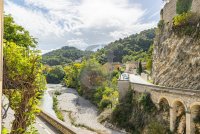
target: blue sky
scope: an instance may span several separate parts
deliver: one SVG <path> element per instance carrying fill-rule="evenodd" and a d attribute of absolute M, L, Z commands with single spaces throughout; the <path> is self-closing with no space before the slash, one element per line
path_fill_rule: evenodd
<path fill-rule="evenodd" d="M 47 52 L 51 50 L 59 48 L 63 46 L 72 46 L 76 47 L 80 49 L 84 49 L 91 45 L 102 44 L 106 44 L 113 41 L 141 31 L 150 28 L 155 27 L 160 18 L 159 12 L 163 5 L 162 0 L 5 0 L 5 12 L 13 16 L 17 24 L 21 25 L 30 31 L 31 35 L 32 35 L 38 39 L 38 45 L 39 49 L 41 49 L 43 53 Z"/>

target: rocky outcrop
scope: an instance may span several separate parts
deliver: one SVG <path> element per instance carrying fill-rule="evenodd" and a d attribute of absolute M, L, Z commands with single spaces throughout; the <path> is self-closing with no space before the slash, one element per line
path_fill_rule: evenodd
<path fill-rule="evenodd" d="M 200 1 L 198 0 L 191 0 L 192 4 L 191 5 L 191 9 L 189 9 L 188 14 L 192 14 L 196 17 L 190 18 L 184 18 L 182 15 L 182 23 L 179 19 L 179 26 L 175 27 L 173 23 L 173 18 L 176 16 L 177 0 L 169 0 L 161 11 L 161 20 L 159 24 L 159 28 L 157 31 L 157 35 L 154 44 L 153 70 L 153 76 L 154 84 L 170 87 L 183 88 L 188 88 L 193 89 L 200 90 L 200 22 L 199 24 L 200 16 L 200 7 L 199 9 Z M 184 3 L 187 4 L 189 3 Z"/>
<path fill-rule="evenodd" d="M 173 33 L 167 33 L 165 30 L 166 33 L 161 34 L 157 37 L 157 41 L 155 41 L 154 54 L 153 71 L 153 75 L 154 83 L 160 85 L 170 87 L 186 88 L 195 89 L 199 89 L 200 91 L 200 39 L 195 39 L 191 36 L 184 36 L 180 37 Z"/>

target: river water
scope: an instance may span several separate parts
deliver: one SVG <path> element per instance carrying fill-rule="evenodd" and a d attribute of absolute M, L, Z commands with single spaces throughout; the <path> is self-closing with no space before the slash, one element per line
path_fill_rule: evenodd
<path fill-rule="evenodd" d="M 56 87 L 59 86 L 61 85 L 59 85 L 47 84 L 47 89 L 44 94 L 41 105 L 41 108 L 46 112 L 55 117 L 56 117 L 55 111 L 53 109 L 53 100 L 49 92 L 53 90 L 56 90 Z"/>

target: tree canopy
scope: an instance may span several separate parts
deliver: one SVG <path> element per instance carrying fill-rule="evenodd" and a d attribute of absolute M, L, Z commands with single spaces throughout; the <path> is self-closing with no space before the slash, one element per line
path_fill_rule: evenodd
<path fill-rule="evenodd" d="M 3 59 L 4 64 L 3 77 L 3 92 L 6 96 L 9 101 L 8 107 L 9 105 L 15 113 L 14 115 L 14 119 L 11 130 L 10 134 L 23 134 L 31 131 L 29 126 L 33 124 L 35 119 L 36 113 L 40 112 L 38 108 L 39 100 L 42 95 L 45 88 L 46 82 L 44 77 L 42 73 L 42 68 L 40 52 L 35 49 L 36 45 L 36 41 L 33 37 L 28 34 L 30 33 L 22 27 L 16 24 L 13 19 L 10 15 L 5 15 L 5 20 L 4 25 L 5 29 L 4 34 L 4 43 L 3 48 L 4 52 Z M 5 114 L 8 111 L 4 111 Z"/>
<path fill-rule="evenodd" d="M 45 64 L 52 66 L 59 65 L 63 65 L 74 62 L 74 61 L 79 59 L 85 56 L 85 57 L 89 56 L 92 52 L 88 51 L 83 51 L 78 49 L 74 47 L 70 47 L 66 46 L 60 49 L 54 50 L 50 52 L 43 55 L 42 62 Z"/>
<path fill-rule="evenodd" d="M 142 31 L 141 33 L 132 35 L 126 38 L 122 39 L 120 39 L 109 44 L 102 49 L 99 50 L 94 54 L 97 60 L 102 64 L 103 64 L 109 60 L 109 58 L 112 58 L 112 61 L 115 62 L 124 62 L 124 63 L 128 61 L 147 61 L 148 57 L 148 53 L 147 52 L 152 44 L 155 37 L 155 29 L 150 29 L 148 30 Z"/>

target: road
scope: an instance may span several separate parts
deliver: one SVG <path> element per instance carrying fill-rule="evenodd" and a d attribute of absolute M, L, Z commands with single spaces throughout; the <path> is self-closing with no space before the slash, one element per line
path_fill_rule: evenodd
<path fill-rule="evenodd" d="M 55 129 L 53 129 L 55 128 L 43 119 L 39 117 L 36 118 L 36 123 L 34 125 L 37 130 L 38 130 L 39 134 L 59 134 L 60 132 Z M 53 104 L 53 100 L 49 93 L 49 91 L 54 90 L 55 90 L 54 88 L 47 84 L 47 88 L 48 87 L 44 94 L 42 101 L 41 108 L 48 112 L 51 115 L 57 118 L 57 117 L 53 109 L 52 110 Z"/>
<path fill-rule="evenodd" d="M 34 125 L 37 130 L 38 130 L 39 134 L 61 134 L 58 130 L 54 129 L 54 127 L 44 120 L 42 118 L 38 117 L 36 119 L 36 123 Z"/>
<path fill-rule="evenodd" d="M 37 117 L 36 120 L 35 124 L 33 124 L 37 130 L 38 130 L 39 134 L 60 134 L 60 132 L 53 128 L 55 127 L 52 126 L 44 120 L 39 117 Z M 3 120 L 3 123 L 4 127 L 5 127 L 10 130 L 12 126 L 12 122 L 14 119 L 14 111 L 10 108 L 9 107 L 7 118 Z M 8 104 L 8 100 L 4 95 L 2 98 L 2 101 L 4 105 Z"/>
<path fill-rule="evenodd" d="M 148 82 L 141 78 L 141 76 L 133 74 L 129 74 L 129 81 L 131 82 L 143 84 L 149 85 L 153 85 L 153 84 Z"/>

